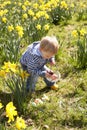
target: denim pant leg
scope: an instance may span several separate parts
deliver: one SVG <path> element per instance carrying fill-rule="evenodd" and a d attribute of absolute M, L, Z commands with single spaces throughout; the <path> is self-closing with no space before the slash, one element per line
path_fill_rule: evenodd
<path fill-rule="evenodd" d="M 50 87 L 54 85 L 56 83 L 54 82 L 47 80 L 47 78 L 45 77 L 43 77 L 45 84 L 46 82 L 47 87 Z M 45 68 L 43 66 L 42 71 L 45 71 Z"/>
<path fill-rule="evenodd" d="M 27 86 L 27 91 L 30 91 L 31 92 L 35 90 L 35 85 L 37 81 L 38 77 L 38 76 L 34 74 L 30 74 L 30 75 L 27 79 L 27 83 L 26 88 Z"/>
<path fill-rule="evenodd" d="M 26 86 L 27 91 L 34 91 L 35 89 L 35 85 L 37 81 L 38 77 L 38 76 L 34 74 L 30 74 L 27 79 Z M 25 71 L 27 71 L 27 66 L 23 65 L 22 64 L 22 69 Z"/>
<path fill-rule="evenodd" d="M 55 83 L 55 82 L 50 81 L 45 78 L 44 77 L 45 84 L 46 82 L 47 87 L 50 87 L 54 85 Z"/>

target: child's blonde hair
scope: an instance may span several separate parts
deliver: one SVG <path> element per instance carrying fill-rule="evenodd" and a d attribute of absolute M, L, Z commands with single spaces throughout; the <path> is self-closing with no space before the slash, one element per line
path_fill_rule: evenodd
<path fill-rule="evenodd" d="M 50 53 L 56 54 L 58 50 L 59 47 L 57 39 L 55 36 L 50 36 L 52 37 L 49 36 L 45 36 L 47 37 L 43 37 L 41 40 L 40 47 L 43 51 L 48 52 L 52 52 Z"/>

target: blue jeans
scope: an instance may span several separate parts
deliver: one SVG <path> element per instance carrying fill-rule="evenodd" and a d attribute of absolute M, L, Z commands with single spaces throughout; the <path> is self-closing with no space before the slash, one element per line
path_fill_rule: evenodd
<path fill-rule="evenodd" d="M 36 74 L 36 75 L 31 73 L 28 77 L 27 79 L 26 86 L 27 91 L 31 91 L 29 92 L 35 91 L 35 85 L 37 81 L 39 76 Z M 53 85 L 55 82 L 50 81 L 45 78 L 47 77 L 43 77 L 45 84 L 46 82 L 47 87 L 49 87 L 53 86 Z M 23 65 L 22 66 L 23 70 L 29 72 L 27 70 L 27 66 Z M 40 70 L 45 71 L 44 67 Z"/>

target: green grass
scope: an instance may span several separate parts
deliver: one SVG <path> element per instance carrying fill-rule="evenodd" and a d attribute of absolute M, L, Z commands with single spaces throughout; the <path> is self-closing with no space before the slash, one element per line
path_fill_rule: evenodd
<path fill-rule="evenodd" d="M 33 100 L 36 98 L 42 98 L 43 94 L 45 94 L 49 97 L 49 101 L 44 102 L 44 104 L 40 106 L 36 107 L 30 106 L 30 99 L 28 102 L 28 98 L 30 97 L 27 97 L 28 108 L 24 109 L 26 110 L 24 115 L 23 116 L 27 123 L 27 125 L 28 125 L 26 130 L 47 130 L 45 129 L 52 130 L 86 130 L 87 128 L 87 100 L 86 102 L 87 96 L 87 70 L 78 70 L 69 65 L 67 59 L 67 54 L 65 51 L 63 56 L 63 53 L 61 57 L 56 63 L 58 67 L 59 68 L 52 67 L 52 68 L 55 72 L 57 68 L 60 72 L 62 76 L 62 80 L 61 81 L 57 83 L 59 87 L 59 88 L 57 91 L 45 89 L 46 86 L 42 80 L 40 78 L 36 86 L 36 93 L 37 94 L 33 95 L 32 100 Z M 75 25 L 76 26 L 76 21 L 74 26 L 74 22 L 72 26 L 72 24 L 72 23 L 68 25 L 60 27 L 62 25 L 57 26 L 53 26 L 53 28 L 49 31 L 48 35 L 52 34 L 52 32 L 58 36 L 66 42 L 70 42 L 65 40 L 67 39 L 68 28 L 71 26 L 73 29 Z M 5 95 L 6 98 L 10 98 L 9 97 Z M 3 94 L 2 99 L 3 100 L 4 99 Z M 10 130 L 10 127 L 8 127 L 8 130 Z M 66 48 L 64 44 L 64 49 Z M 77 25 L 78 26 L 79 26 L 78 22 Z"/>
<path fill-rule="evenodd" d="M 42 97 L 44 93 L 48 96 L 50 100 L 43 105 L 38 107 L 39 108 L 33 108 L 29 109 L 29 115 L 32 120 L 33 120 L 34 124 L 36 127 L 36 129 L 43 130 L 47 129 L 52 130 L 86 130 L 87 128 L 87 100 L 86 102 L 87 96 L 87 70 L 82 70 L 76 69 L 69 65 L 67 58 L 66 48 L 71 46 L 70 39 L 67 37 L 70 32 L 71 31 L 76 27 L 82 26 L 87 28 L 87 26 L 85 23 L 85 21 L 82 21 L 78 22 L 74 20 L 70 20 L 68 24 L 66 25 L 56 25 L 58 26 L 53 25 L 53 28 L 49 31 L 48 35 L 54 35 L 54 34 L 63 41 L 64 47 L 64 49 L 62 50 L 66 51 L 62 55 L 60 59 L 57 59 L 57 63 L 56 63 L 58 67 L 57 69 L 60 71 L 62 76 L 62 80 L 61 81 L 57 83 L 59 87 L 60 88 L 56 91 L 53 90 L 47 91 L 47 89 L 43 89 L 45 87 L 45 86 L 44 82 L 40 79 L 38 83 L 37 82 L 36 90 L 39 90 L 33 98 L 40 98 Z M 51 68 L 55 71 L 56 69 L 57 68 L 53 67 Z M 64 42 L 68 44 L 66 46 L 64 43 Z M 43 91 L 39 91 L 42 89 L 44 90 Z"/>

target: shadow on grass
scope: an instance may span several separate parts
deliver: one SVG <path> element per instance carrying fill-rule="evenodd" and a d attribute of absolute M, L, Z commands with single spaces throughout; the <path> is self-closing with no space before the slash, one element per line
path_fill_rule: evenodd
<path fill-rule="evenodd" d="M 4 105 L 5 105 L 9 102 L 12 101 L 12 93 L 4 92 L 5 91 L 0 91 L 0 99 L 3 104 Z"/>
<path fill-rule="evenodd" d="M 12 98 L 14 98 L 13 94 L 8 92 L 2 91 L 0 89 L 0 99 L 3 104 L 4 105 L 5 105 L 9 102 L 15 100 Z M 35 94 L 39 96 L 39 95 L 43 95 L 45 93 L 49 92 L 51 89 L 47 87 L 45 87 L 41 89 L 35 91 Z M 28 97 L 28 102 L 32 97 L 29 93 L 29 96 L 27 93 L 26 97 Z"/>
<path fill-rule="evenodd" d="M 45 93 L 49 92 L 51 89 L 48 87 L 44 87 L 44 88 L 37 90 L 36 91 L 36 95 L 43 95 Z"/>

